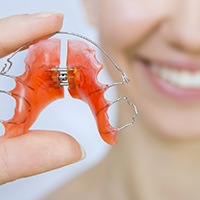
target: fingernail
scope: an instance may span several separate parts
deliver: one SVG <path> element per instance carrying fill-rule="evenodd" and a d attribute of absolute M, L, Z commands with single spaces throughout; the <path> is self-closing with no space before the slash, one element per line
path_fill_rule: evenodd
<path fill-rule="evenodd" d="M 81 152 L 81 156 L 80 161 L 84 159 L 86 157 L 86 153 L 83 147 L 81 146 L 80 145 Z"/>
<path fill-rule="evenodd" d="M 48 17 L 53 15 L 57 15 L 62 17 L 63 19 L 64 17 L 65 16 L 61 13 L 56 12 L 52 11 L 50 12 L 40 12 L 32 14 L 33 16 L 40 17 Z"/>

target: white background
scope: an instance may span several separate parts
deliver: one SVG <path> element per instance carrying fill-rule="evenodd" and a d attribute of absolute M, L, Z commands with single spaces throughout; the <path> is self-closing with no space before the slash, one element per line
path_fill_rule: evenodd
<path fill-rule="evenodd" d="M 66 132 L 72 135 L 80 142 L 85 149 L 87 154 L 86 159 L 76 164 L 29 178 L 22 179 L 17 181 L 0 186 L 0 200 L 38 200 L 49 192 L 53 190 L 64 182 L 79 174 L 84 170 L 98 162 L 106 153 L 109 147 L 101 139 L 99 135 L 91 112 L 86 104 L 80 101 L 72 99 L 66 91 L 65 99 L 59 100 L 50 105 L 43 111 L 34 125 L 33 128 L 58 130 Z M 46 11 L 58 11 L 65 14 L 65 18 L 64 25 L 62 29 L 64 31 L 70 31 L 82 34 L 98 42 L 95 30 L 87 25 L 87 22 L 85 14 L 81 4 L 81 0 L 36 0 L 19 0 L 15 1 L 11 0 L 0 0 L 0 18 L 2 18 L 11 15 L 23 13 L 30 13 Z M 4 59 L 0 59 L 0 68 Z M 15 62 L 15 66 L 22 64 L 19 62 Z M 0 87 L 5 84 L 0 81 Z"/>

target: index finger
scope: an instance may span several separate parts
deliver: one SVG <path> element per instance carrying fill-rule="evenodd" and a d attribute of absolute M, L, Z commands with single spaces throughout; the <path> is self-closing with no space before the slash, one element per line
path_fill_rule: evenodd
<path fill-rule="evenodd" d="M 38 39 L 47 35 L 53 34 L 61 29 L 64 17 L 63 14 L 54 12 L 45 12 L 47 13 L 27 14 L 17 15 L 8 17 L 1 19 L 0 20 L 0 57 L 2 57 L 14 51 L 20 47 L 21 46 L 30 41 Z"/>

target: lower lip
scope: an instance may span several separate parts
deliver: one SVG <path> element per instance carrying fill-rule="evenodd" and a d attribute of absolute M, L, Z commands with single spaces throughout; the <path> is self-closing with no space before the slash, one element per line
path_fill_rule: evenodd
<path fill-rule="evenodd" d="M 180 99 L 185 100 L 192 100 L 199 99 L 200 97 L 200 89 L 183 89 L 169 83 L 164 80 L 157 75 L 151 70 L 149 65 L 144 62 L 140 61 L 137 61 L 136 66 L 140 66 L 143 71 L 145 75 L 146 73 L 147 78 L 158 90 L 167 95 L 171 97 Z"/>

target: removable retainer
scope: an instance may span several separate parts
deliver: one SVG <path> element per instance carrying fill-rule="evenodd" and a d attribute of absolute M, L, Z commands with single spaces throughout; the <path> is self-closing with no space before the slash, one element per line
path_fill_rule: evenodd
<path fill-rule="evenodd" d="M 7 75 L 12 66 L 11 59 L 22 49 L 31 44 L 30 42 L 22 46 L 7 59 L 7 63 L 5 64 L 0 72 L 0 75 L 7 76 L 15 80 L 16 82 L 16 87 L 10 91 L 0 91 L 13 97 L 16 101 L 16 105 L 14 115 L 12 118 L 6 121 L 1 120 L 5 128 L 5 137 L 12 137 L 26 133 L 37 118 L 39 114 L 48 104 L 57 99 L 64 97 L 64 93 L 63 86 L 67 86 L 69 92 L 72 97 L 82 100 L 88 104 L 94 115 L 98 128 L 100 134 L 104 141 L 112 145 L 117 143 L 116 136 L 119 131 L 133 124 L 138 113 L 135 105 L 130 101 L 128 97 L 121 97 L 112 102 L 105 99 L 104 94 L 110 87 L 129 83 L 129 79 L 119 66 L 114 61 L 110 55 L 97 44 L 93 41 L 86 37 L 75 33 L 65 32 L 58 32 L 58 34 L 64 34 L 76 36 L 88 41 L 94 45 L 104 53 L 120 73 L 121 73 L 122 81 L 110 85 L 100 83 L 97 79 L 98 73 L 105 67 L 96 59 L 95 50 L 86 43 L 80 40 L 68 40 L 67 45 L 68 52 L 67 57 L 66 68 L 60 67 L 60 39 L 55 38 L 46 40 L 42 40 L 29 47 L 29 51 L 25 59 L 26 68 L 25 73 L 18 77 Z M 131 118 L 130 122 L 119 128 L 115 128 L 110 125 L 107 112 L 109 107 L 120 101 L 126 101 L 128 105 L 133 109 L 133 115 Z"/>

